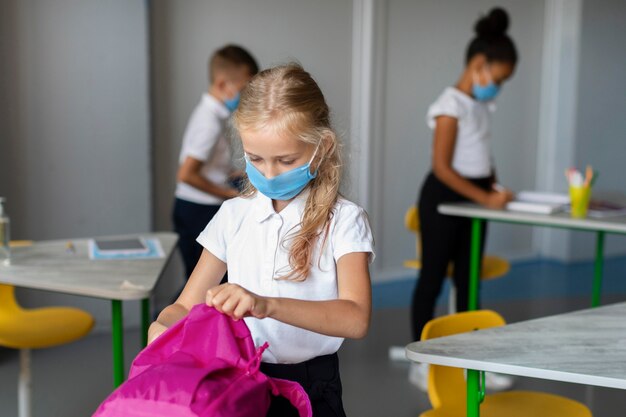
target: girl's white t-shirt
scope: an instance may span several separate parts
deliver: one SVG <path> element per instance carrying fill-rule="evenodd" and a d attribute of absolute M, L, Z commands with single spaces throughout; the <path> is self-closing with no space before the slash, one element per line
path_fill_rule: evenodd
<path fill-rule="evenodd" d="M 495 104 L 491 102 L 481 102 L 474 99 L 454 87 L 447 87 L 434 103 L 429 107 L 426 119 L 428 126 L 434 130 L 436 123 L 436 118 L 440 116 L 449 116 L 458 119 L 457 135 L 452 162 L 452 168 L 462 176 L 468 178 L 484 178 L 492 175 L 493 169 L 491 151 L 491 115 L 495 110 Z"/>
<path fill-rule="evenodd" d="M 279 213 L 274 212 L 271 199 L 258 192 L 251 198 L 240 197 L 225 201 L 218 212 L 197 239 L 200 244 L 228 266 L 228 282 L 238 284 L 257 295 L 317 301 L 338 299 L 338 292 L 336 263 L 343 255 L 354 252 L 366 252 L 370 254 L 370 263 L 374 257 L 374 241 L 366 212 L 354 203 L 342 198 L 336 203 L 325 244 L 318 240 L 314 253 L 311 272 L 305 281 L 299 282 L 275 279 L 290 272 L 289 259 L 290 235 L 299 230 L 309 191 L 305 189 Z M 250 330 L 256 347 L 268 341 L 269 347 L 263 354 L 263 361 L 270 363 L 298 363 L 323 355 L 335 353 L 343 343 L 343 338 L 327 336 L 283 323 L 271 318 L 259 319 L 249 317 L 244 319 Z"/>

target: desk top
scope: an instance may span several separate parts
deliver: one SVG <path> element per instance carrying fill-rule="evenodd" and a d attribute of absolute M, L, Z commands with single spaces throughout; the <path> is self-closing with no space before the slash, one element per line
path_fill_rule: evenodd
<path fill-rule="evenodd" d="M 600 231 L 626 234 L 626 216 L 600 219 L 594 218 L 584 218 L 582 219 L 572 218 L 569 213 L 540 214 L 506 210 L 499 210 L 486 208 L 473 203 L 447 203 L 438 206 L 438 211 L 443 214 L 456 216 L 515 223 L 522 223 L 543 226 L 559 227 L 582 230 L 595 231 Z"/>
<path fill-rule="evenodd" d="M 90 260 L 88 253 L 88 239 L 71 239 L 36 242 L 30 246 L 11 248 L 11 266 L 0 265 L 0 282 L 26 288 L 45 290 L 99 298 L 123 300 L 135 300 L 149 297 L 174 249 L 178 238 L 175 233 L 149 233 L 138 235 L 147 238 L 158 238 L 165 254 L 164 258 L 121 260 Z M 67 242 L 72 242 L 75 249 L 75 253 L 67 253 Z"/>
<path fill-rule="evenodd" d="M 494 328 L 412 343 L 406 347 L 407 357 L 413 361 L 470 369 L 495 372 L 552 380 L 616 388 L 626 389 L 626 302 L 617 304 L 516 323 Z"/>

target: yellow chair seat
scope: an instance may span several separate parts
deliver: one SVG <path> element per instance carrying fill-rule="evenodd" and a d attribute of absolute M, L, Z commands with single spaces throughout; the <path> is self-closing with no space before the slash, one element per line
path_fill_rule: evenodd
<path fill-rule="evenodd" d="M 68 343 L 83 337 L 91 330 L 94 324 L 94 319 L 90 314 L 77 308 L 67 307 L 50 307 L 31 309 L 25 309 L 20 306 L 15 297 L 15 289 L 12 285 L 0 284 L 0 346 L 20 350 L 20 371 L 18 377 L 18 416 L 23 417 L 28 417 L 32 416 L 30 356 L 31 349 L 51 347 Z M 32 245 L 32 241 L 12 241 L 10 246 L 15 247 Z"/>
<path fill-rule="evenodd" d="M 554 417 L 558 416 L 577 417 L 592 417 L 591 411 L 582 403 L 560 396 L 540 392 L 518 391 L 510 391 L 493 394 L 487 394 L 480 408 L 480 417 Z M 466 383 L 462 369 L 437 365 L 431 365 L 429 369 L 428 382 L 428 396 L 433 408 L 421 414 L 420 417 L 457 417 L 466 415 Z M 486 310 L 478 310 L 459 313 L 433 319 L 427 323 L 422 332 L 421 340 L 428 340 L 476 330 L 501 326 L 505 324 L 504 318 L 494 311 Z"/>
<path fill-rule="evenodd" d="M 492 280 L 506 275 L 510 269 L 510 263 L 504 259 L 496 256 L 489 255 L 485 255 L 482 262 L 481 280 Z M 419 270 L 422 266 L 421 260 L 417 259 L 413 259 L 409 260 L 405 260 L 403 264 L 405 268 Z M 450 265 L 448 269 L 448 276 L 452 276 L 453 272 L 453 265 Z"/>
<path fill-rule="evenodd" d="M 79 309 L 68 307 L 51 307 L 25 310 L 18 307 L 9 314 L 5 309 L 0 309 L 0 346 L 17 349 L 30 349 L 51 347 L 68 343 L 83 337 L 93 328 L 94 321 L 91 315 Z"/>
<path fill-rule="evenodd" d="M 526 417 L 530 416 L 535 417 L 552 417 L 556 416 L 579 417 L 591 417 L 592 415 L 589 409 L 582 404 L 564 397 L 546 393 L 522 391 L 513 391 L 487 395 L 484 402 L 480 405 L 480 413 L 481 417 Z M 459 417 L 459 410 L 455 407 L 443 408 L 430 410 L 420 414 L 420 417 Z"/>
<path fill-rule="evenodd" d="M 412 269 L 420 270 L 422 266 L 421 260 L 417 259 L 412 259 L 410 260 L 405 260 L 403 264 L 405 268 Z"/>
<path fill-rule="evenodd" d="M 491 255 L 484 255 L 482 261 L 481 276 L 481 280 L 489 280 L 501 277 L 507 274 L 510 269 L 510 264 L 506 259 Z M 412 205 L 405 214 L 405 227 L 416 235 L 420 234 L 420 228 L 418 208 Z M 422 268 L 420 243 L 418 236 L 416 244 L 416 253 L 417 257 L 415 259 L 405 260 L 403 264 L 405 268 L 418 270 Z M 447 273 L 450 278 L 453 274 L 453 265 L 451 264 L 448 269 Z"/>
<path fill-rule="evenodd" d="M 481 280 L 489 280 L 501 277 L 505 275 L 509 272 L 510 268 L 510 263 L 506 260 L 502 258 L 496 256 L 490 255 L 484 255 L 482 263 Z"/>

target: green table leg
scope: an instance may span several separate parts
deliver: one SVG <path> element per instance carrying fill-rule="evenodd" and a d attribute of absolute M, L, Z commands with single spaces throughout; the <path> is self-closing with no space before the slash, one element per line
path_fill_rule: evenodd
<path fill-rule="evenodd" d="M 480 413 L 480 404 L 484 399 L 485 394 L 484 387 L 484 372 L 467 369 L 467 417 L 479 417 Z M 480 381 L 482 377 L 482 385 Z"/>
<path fill-rule="evenodd" d="M 148 346 L 147 345 L 148 333 L 148 329 L 151 321 L 150 314 L 150 298 L 146 298 L 142 300 L 142 330 L 141 339 L 142 347 Z"/>
<path fill-rule="evenodd" d="M 124 364 L 123 341 L 123 328 L 122 305 L 121 300 L 112 300 L 112 328 L 113 350 L 114 383 L 114 388 L 118 387 L 124 380 Z"/>
<path fill-rule="evenodd" d="M 596 254 L 594 266 L 594 275 L 592 297 L 592 307 L 596 307 L 600 305 L 601 289 L 602 285 L 603 273 L 603 252 L 605 232 L 601 231 L 597 232 L 596 245 Z"/>
<path fill-rule="evenodd" d="M 468 310 L 471 311 L 478 309 L 478 292 L 480 276 L 480 262 L 481 264 L 480 254 L 481 236 L 482 220 L 478 218 L 472 218 L 470 257 L 470 278 L 468 296 L 469 297 L 468 304 Z"/>

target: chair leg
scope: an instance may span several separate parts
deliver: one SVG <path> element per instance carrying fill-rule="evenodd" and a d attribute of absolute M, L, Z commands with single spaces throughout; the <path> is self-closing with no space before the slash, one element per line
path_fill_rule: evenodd
<path fill-rule="evenodd" d="M 31 382 L 30 349 L 20 349 L 20 371 L 18 383 L 18 417 L 31 417 L 32 413 L 31 406 Z"/>
<path fill-rule="evenodd" d="M 456 288 L 453 281 L 451 279 L 450 281 L 450 285 L 448 301 L 448 314 L 452 315 L 456 313 Z"/>

